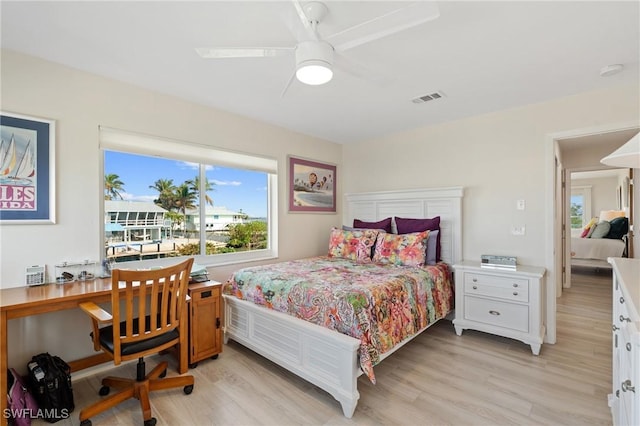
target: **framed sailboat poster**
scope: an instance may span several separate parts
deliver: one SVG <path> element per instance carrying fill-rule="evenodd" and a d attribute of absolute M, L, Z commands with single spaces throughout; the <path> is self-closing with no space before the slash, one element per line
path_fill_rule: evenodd
<path fill-rule="evenodd" d="M 5 112 L 0 112 L 0 224 L 55 224 L 55 121 Z"/>

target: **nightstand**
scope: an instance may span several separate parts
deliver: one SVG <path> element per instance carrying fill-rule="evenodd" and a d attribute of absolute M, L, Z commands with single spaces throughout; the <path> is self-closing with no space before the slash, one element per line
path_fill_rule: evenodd
<path fill-rule="evenodd" d="M 195 368 L 198 362 L 207 358 L 217 358 L 218 354 L 222 352 L 222 308 L 221 283 L 214 281 L 208 281 L 189 285 L 188 293 L 191 299 L 189 305 L 189 368 Z"/>
<path fill-rule="evenodd" d="M 546 271 L 541 267 L 518 265 L 516 270 L 481 268 L 480 262 L 464 261 L 454 266 L 455 274 L 455 318 L 453 322 L 457 335 L 461 336 L 464 329 L 472 329 L 519 340 L 530 345 L 533 354 L 538 355 L 545 334 L 544 313 L 545 288 L 543 279 Z"/>

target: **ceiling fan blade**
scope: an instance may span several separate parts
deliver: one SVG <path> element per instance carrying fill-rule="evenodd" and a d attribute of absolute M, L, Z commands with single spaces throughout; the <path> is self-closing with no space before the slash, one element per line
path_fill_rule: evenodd
<path fill-rule="evenodd" d="M 291 75 L 286 85 L 280 95 L 281 98 L 283 98 L 291 85 L 295 77 L 295 70 Z"/>
<path fill-rule="evenodd" d="M 437 4 L 431 1 L 419 1 L 356 25 L 334 34 L 325 38 L 325 40 L 332 44 L 336 50 L 341 51 L 349 49 L 419 25 L 439 17 L 440 13 Z"/>
<path fill-rule="evenodd" d="M 314 40 L 318 40 L 319 38 L 316 28 L 317 23 L 312 23 L 310 19 L 306 14 L 299 0 L 292 0 L 294 6 L 298 16 L 304 27 L 307 34 Z"/>
<path fill-rule="evenodd" d="M 375 71 L 372 69 L 337 52 L 334 55 L 334 66 L 347 73 L 355 77 L 375 83 L 379 85 L 386 85 L 391 83 L 392 78 Z"/>
<path fill-rule="evenodd" d="M 297 13 L 292 8 L 288 7 L 282 12 L 282 20 L 292 36 L 297 41 L 305 40 L 309 38 L 309 33 L 300 20 Z"/>
<path fill-rule="evenodd" d="M 202 57 L 207 59 L 211 58 L 215 59 L 219 58 L 266 57 L 284 56 L 296 49 L 293 47 L 248 47 L 246 48 L 195 48 L 196 52 Z"/>

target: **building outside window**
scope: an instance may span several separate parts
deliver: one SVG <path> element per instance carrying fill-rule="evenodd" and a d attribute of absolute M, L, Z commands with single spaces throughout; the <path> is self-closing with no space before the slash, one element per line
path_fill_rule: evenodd
<path fill-rule="evenodd" d="M 134 141 L 147 136 L 129 134 L 108 129 L 100 135 L 104 156 L 104 257 L 116 262 L 184 256 L 195 256 L 198 264 L 209 265 L 276 257 L 275 219 L 277 215 L 275 183 L 277 179 L 275 160 L 222 151 L 202 146 L 164 140 L 164 155 L 148 155 Z M 220 163 L 215 163 L 217 153 L 220 157 Z"/>

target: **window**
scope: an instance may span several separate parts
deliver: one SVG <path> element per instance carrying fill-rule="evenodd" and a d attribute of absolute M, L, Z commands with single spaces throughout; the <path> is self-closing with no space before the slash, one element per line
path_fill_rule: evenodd
<path fill-rule="evenodd" d="M 570 209 L 570 220 L 572 236 L 579 236 L 584 226 L 588 223 L 591 218 L 591 186 L 571 186 Z"/>
<path fill-rule="evenodd" d="M 100 142 L 104 155 L 104 226 L 105 258 L 116 262 L 135 261 L 182 256 L 196 256 L 196 263 L 206 265 L 233 263 L 277 256 L 276 220 L 277 188 L 276 160 L 219 150 L 211 147 L 153 137 L 104 128 L 100 128 Z"/>

